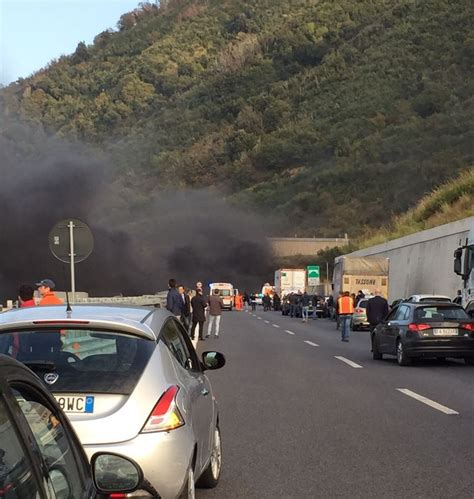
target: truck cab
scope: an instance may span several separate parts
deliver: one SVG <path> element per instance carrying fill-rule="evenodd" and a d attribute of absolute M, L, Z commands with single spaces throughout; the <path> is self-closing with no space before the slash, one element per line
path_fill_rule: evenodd
<path fill-rule="evenodd" d="M 472 316 L 474 313 L 474 223 L 470 230 L 468 237 L 454 252 L 454 272 L 462 278 L 462 305 Z"/>

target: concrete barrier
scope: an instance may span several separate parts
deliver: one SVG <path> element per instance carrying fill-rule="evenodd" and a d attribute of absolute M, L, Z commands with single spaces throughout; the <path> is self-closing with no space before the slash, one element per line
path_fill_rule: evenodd
<path fill-rule="evenodd" d="M 374 246 L 353 252 L 348 256 L 382 256 L 390 258 L 389 300 L 404 298 L 417 293 L 426 294 L 433 293 L 447 295 L 454 298 L 458 289 L 461 289 L 461 279 L 453 272 L 453 253 L 462 241 L 466 239 L 470 230 L 474 229 L 474 216 L 465 219 L 450 223 Z"/>

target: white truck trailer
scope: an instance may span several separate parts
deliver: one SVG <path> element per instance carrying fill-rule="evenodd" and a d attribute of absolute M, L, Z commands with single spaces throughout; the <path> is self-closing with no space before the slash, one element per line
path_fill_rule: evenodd
<path fill-rule="evenodd" d="M 281 297 L 293 292 L 295 293 L 300 292 L 304 292 L 306 289 L 306 269 L 279 269 L 275 271 L 274 282 L 275 292 Z"/>
<path fill-rule="evenodd" d="M 384 297 L 388 297 L 389 259 L 384 257 L 361 257 L 339 256 L 335 260 L 332 285 L 333 291 L 333 295 L 336 299 L 340 291 L 357 294 L 360 289 L 367 295 L 373 295 L 376 289 L 379 289 Z"/>

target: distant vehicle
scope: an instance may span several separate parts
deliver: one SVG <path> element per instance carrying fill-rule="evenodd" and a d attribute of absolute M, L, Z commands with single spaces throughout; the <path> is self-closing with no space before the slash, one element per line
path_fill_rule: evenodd
<path fill-rule="evenodd" d="M 279 269 L 275 271 L 274 285 L 275 292 L 281 297 L 291 293 L 296 293 L 300 292 L 303 293 L 306 289 L 306 269 Z"/>
<path fill-rule="evenodd" d="M 238 293 L 238 289 L 235 289 L 231 283 L 222 283 L 212 283 L 209 285 L 210 289 L 210 294 L 214 294 L 213 293 L 215 289 L 219 290 L 219 295 L 222 299 L 224 304 L 224 309 L 232 310 L 235 305 L 235 297 Z"/>
<path fill-rule="evenodd" d="M 261 293 L 262 297 L 267 294 L 269 294 L 272 298 L 275 292 L 275 291 L 274 287 L 270 284 L 269 283 L 265 283 L 262 287 Z"/>
<path fill-rule="evenodd" d="M 364 298 L 359 300 L 354 310 L 351 322 L 351 329 L 354 331 L 362 329 L 369 329 L 370 325 L 367 318 L 367 307 L 368 301 L 374 296 L 367 296 Z"/>
<path fill-rule="evenodd" d="M 404 366 L 410 364 L 413 359 L 418 357 L 455 358 L 463 358 L 466 364 L 474 366 L 474 322 L 462 307 L 456 304 L 438 302 L 440 303 L 403 303 L 390 312 L 386 320 L 377 326 L 372 334 L 372 347 L 374 360 L 381 360 L 385 354 L 395 355 L 399 365 Z"/>
<path fill-rule="evenodd" d="M 366 295 L 374 295 L 376 290 L 379 289 L 384 297 L 388 296 L 389 262 L 389 258 L 379 257 L 358 257 L 340 256 L 335 259 L 335 263 L 333 275 L 333 294 L 336 298 L 340 291 L 357 294 L 360 289 Z"/>
<path fill-rule="evenodd" d="M 92 467 L 90 466 L 85 453 L 68 419 L 52 396 L 34 373 L 21 363 L 7 356 L 0 355 L 0 497 L 8 499 L 59 498 L 90 499 L 108 497 L 124 497 L 129 493 L 150 497 L 155 492 L 144 483 L 142 469 L 131 460 L 117 454 L 99 452 L 92 455 Z"/>
<path fill-rule="evenodd" d="M 452 301 L 450 297 L 441 295 L 440 295 L 439 295 L 417 294 L 419 295 L 413 295 L 406 299 L 405 302 L 410 303 L 417 303 L 438 302 L 451 303 Z"/>
<path fill-rule="evenodd" d="M 474 314 L 474 223 L 470 230 L 468 237 L 463 245 L 456 249 L 454 256 L 454 272 L 461 277 L 462 281 L 460 287 L 462 291 L 462 305 L 472 314 Z"/>
<path fill-rule="evenodd" d="M 14 356 L 35 371 L 47 385 L 69 418 L 89 456 L 98 451 L 117 452 L 135 460 L 142 468 L 145 478 L 153 487 L 159 497 L 165 499 L 178 497 L 184 491 L 185 497 L 194 497 L 195 484 L 207 488 L 217 486 L 221 469 L 221 439 L 217 405 L 205 370 L 221 368 L 225 363 L 225 357 L 217 352 L 204 352 L 199 360 L 187 333 L 179 321 L 164 309 L 139 307 L 76 305 L 71 313 L 63 306 L 37 307 L 14 310 L 0 315 L 0 352 Z"/>

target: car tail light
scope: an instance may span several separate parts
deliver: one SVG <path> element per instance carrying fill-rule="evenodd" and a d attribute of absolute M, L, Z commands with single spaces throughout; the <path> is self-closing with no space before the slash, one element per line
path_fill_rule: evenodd
<path fill-rule="evenodd" d="M 410 331 L 417 332 L 424 331 L 432 328 L 431 327 L 431 326 L 427 324 L 422 324 L 412 323 L 408 325 L 408 330 Z"/>
<path fill-rule="evenodd" d="M 355 313 L 361 314 L 364 313 L 365 309 L 361 308 L 356 308 L 355 311 Z"/>
<path fill-rule="evenodd" d="M 178 428 L 184 425 L 184 420 L 176 404 L 176 398 L 179 388 L 177 385 L 173 385 L 164 392 L 158 401 L 148 419 L 141 433 L 168 431 Z"/>
<path fill-rule="evenodd" d="M 463 324 L 460 326 L 462 330 L 463 329 L 464 329 L 468 331 L 474 331 L 474 325 L 473 323 L 469 323 L 467 324 Z"/>

